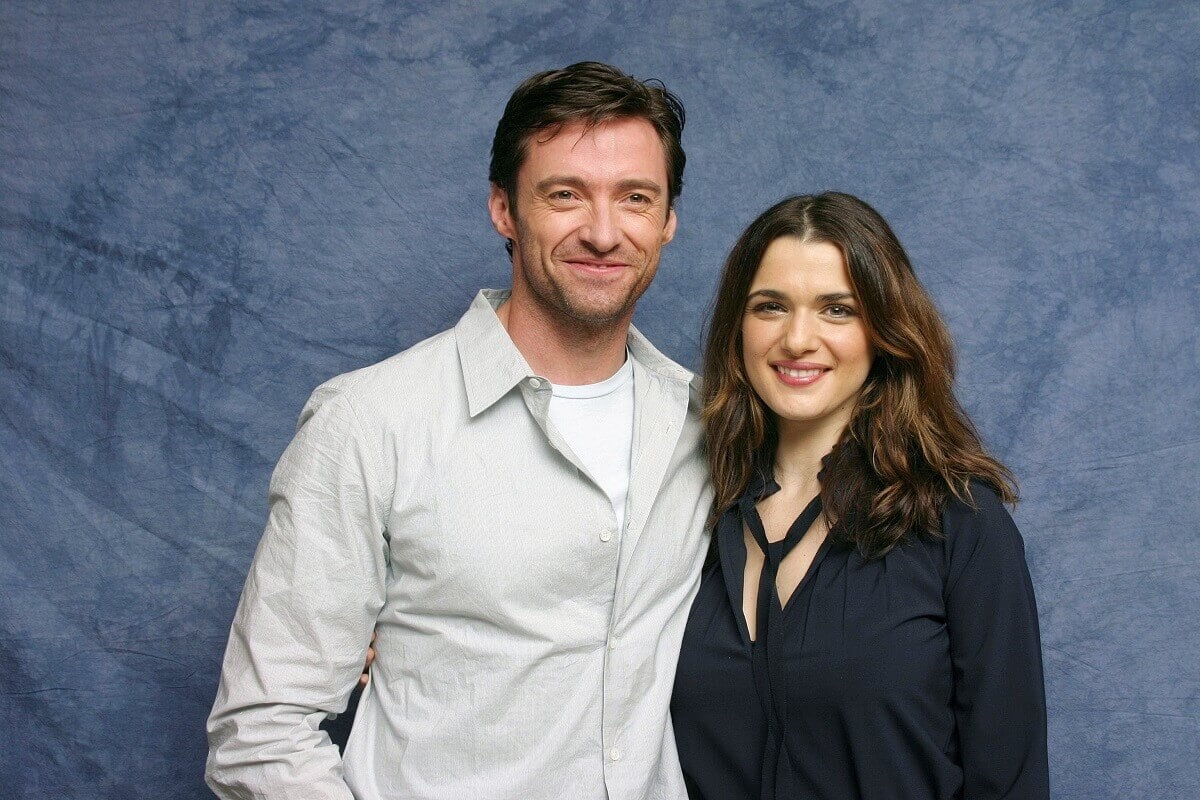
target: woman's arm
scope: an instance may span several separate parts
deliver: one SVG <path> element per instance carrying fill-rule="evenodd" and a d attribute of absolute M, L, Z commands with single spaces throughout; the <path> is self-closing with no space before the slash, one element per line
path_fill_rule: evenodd
<path fill-rule="evenodd" d="M 1049 797 L 1045 699 L 1037 611 L 1021 536 L 1006 509 L 989 488 L 971 484 L 977 510 L 955 501 L 943 516 L 949 564 L 946 587 L 946 606 L 955 684 L 954 703 L 964 777 L 964 800 L 1036 800 Z"/>

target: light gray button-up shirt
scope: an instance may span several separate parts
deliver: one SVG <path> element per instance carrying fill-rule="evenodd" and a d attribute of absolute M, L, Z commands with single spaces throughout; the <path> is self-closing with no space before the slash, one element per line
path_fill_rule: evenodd
<path fill-rule="evenodd" d="M 269 518 L 234 620 L 209 731 L 208 781 L 225 798 L 442 798 L 465 800 L 567 797 L 624 800 L 686 797 L 667 713 L 680 642 L 706 545 L 703 524 L 711 498 L 699 441 L 698 396 L 691 374 L 660 354 L 633 328 L 627 340 L 635 372 L 635 423 L 626 528 L 618 533 L 611 503 L 548 420 L 549 382 L 533 374 L 493 312 L 508 294 L 482 291 L 457 326 L 383 362 L 336 378 L 316 389 L 271 480 Z M 370 632 L 378 627 L 377 656 L 343 761 L 318 725 L 327 714 L 343 711 L 359 674 Z"/>

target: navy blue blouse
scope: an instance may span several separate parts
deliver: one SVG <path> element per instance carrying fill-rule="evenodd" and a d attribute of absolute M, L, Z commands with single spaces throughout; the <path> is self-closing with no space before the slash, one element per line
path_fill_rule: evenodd
<path fill-rule="evenodd" d="M 1037 614 L 1021 536 L 994 491 L 978 483 L 970 485 L 977 510 L 953 499 L 942 515 L 943 539 L 916 538 L 871 561 L 826 539 L 786 606 L 781 608 L 773 588 L 770 627 L 752 643 L 741 611 L 746 553 L 743 526 L 761 526 L 753 502 L 779 489 L 768 477 L 723 515 L 716 528 L 720 559 L 706 570 L 684 634 L 671 709 L 681 764 L 692 800 L 791 800 L 952 800 L 1048 798 L 1045 706 Z"/>

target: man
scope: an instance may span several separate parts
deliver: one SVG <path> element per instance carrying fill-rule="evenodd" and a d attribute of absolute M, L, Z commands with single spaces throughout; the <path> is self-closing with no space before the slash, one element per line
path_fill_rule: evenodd
<path fill-rule="evenodd" d="M 703 523 L 709 502 L 692 375 L 657 352 L 630 324 L 636 301 L 653 279 L 662 246 L 673 238 L 684 162 L 681 105 L 660 86 L 641 83 L 604 64 L 583 63 L 533 76 L 516 89 L 498 126 L 493 146 L 489 211 L 497 231 L 508 240 L 513 266 L 512 293 L 482 291 L 457 326 L 379 364 L 331 380 L 315 392 L 271 481 L 269 519 L 234 621 L 211 722 L 208 783 L 226 798 L 684 798 L 667 711 L 679 643 L 704 551 Z M 343 761 L 318 724 L 346 706 L 374 627 L 378 654 Z"/>

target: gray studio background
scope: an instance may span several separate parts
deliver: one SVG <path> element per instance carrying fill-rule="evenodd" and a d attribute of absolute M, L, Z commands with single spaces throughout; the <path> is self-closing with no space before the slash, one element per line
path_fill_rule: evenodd
<path fill-rule="evenodd" d="M 0 796 L 7 798 L 201 798 L 206 718 L 234 605 L 265 518 L 266 482 L 311 388 L 334 374 L 378 360 L 454 323 L 479 287 L 507 285 L 509 264 L 485 214 L 487 147 L 508 92 L 530 72 L 592 57 L 665 82 L 686 101 L 688 161 L 678 235 L 638 313 L 638 325 L 669 355 L 693 367 L 717 268 L 736 235 L 764 207 L 789 193 L 836 188 L 862 195 L 889 217 L 953 329 L 961 351 L 960 394 L 991 447 L 1018 472 L 1024 497 L 1017 511 L 1041 608 L 1055 798 L 1200 798 L 1200 588 L 1196 521 L 1200 511 L 1200 273 L 1195 262 L 1200 219 L 1199 6 L 1181 2 L 510 2 L 482 8 L 466 3 L 82 1 L 0 3 L 0 737 Z"/>

